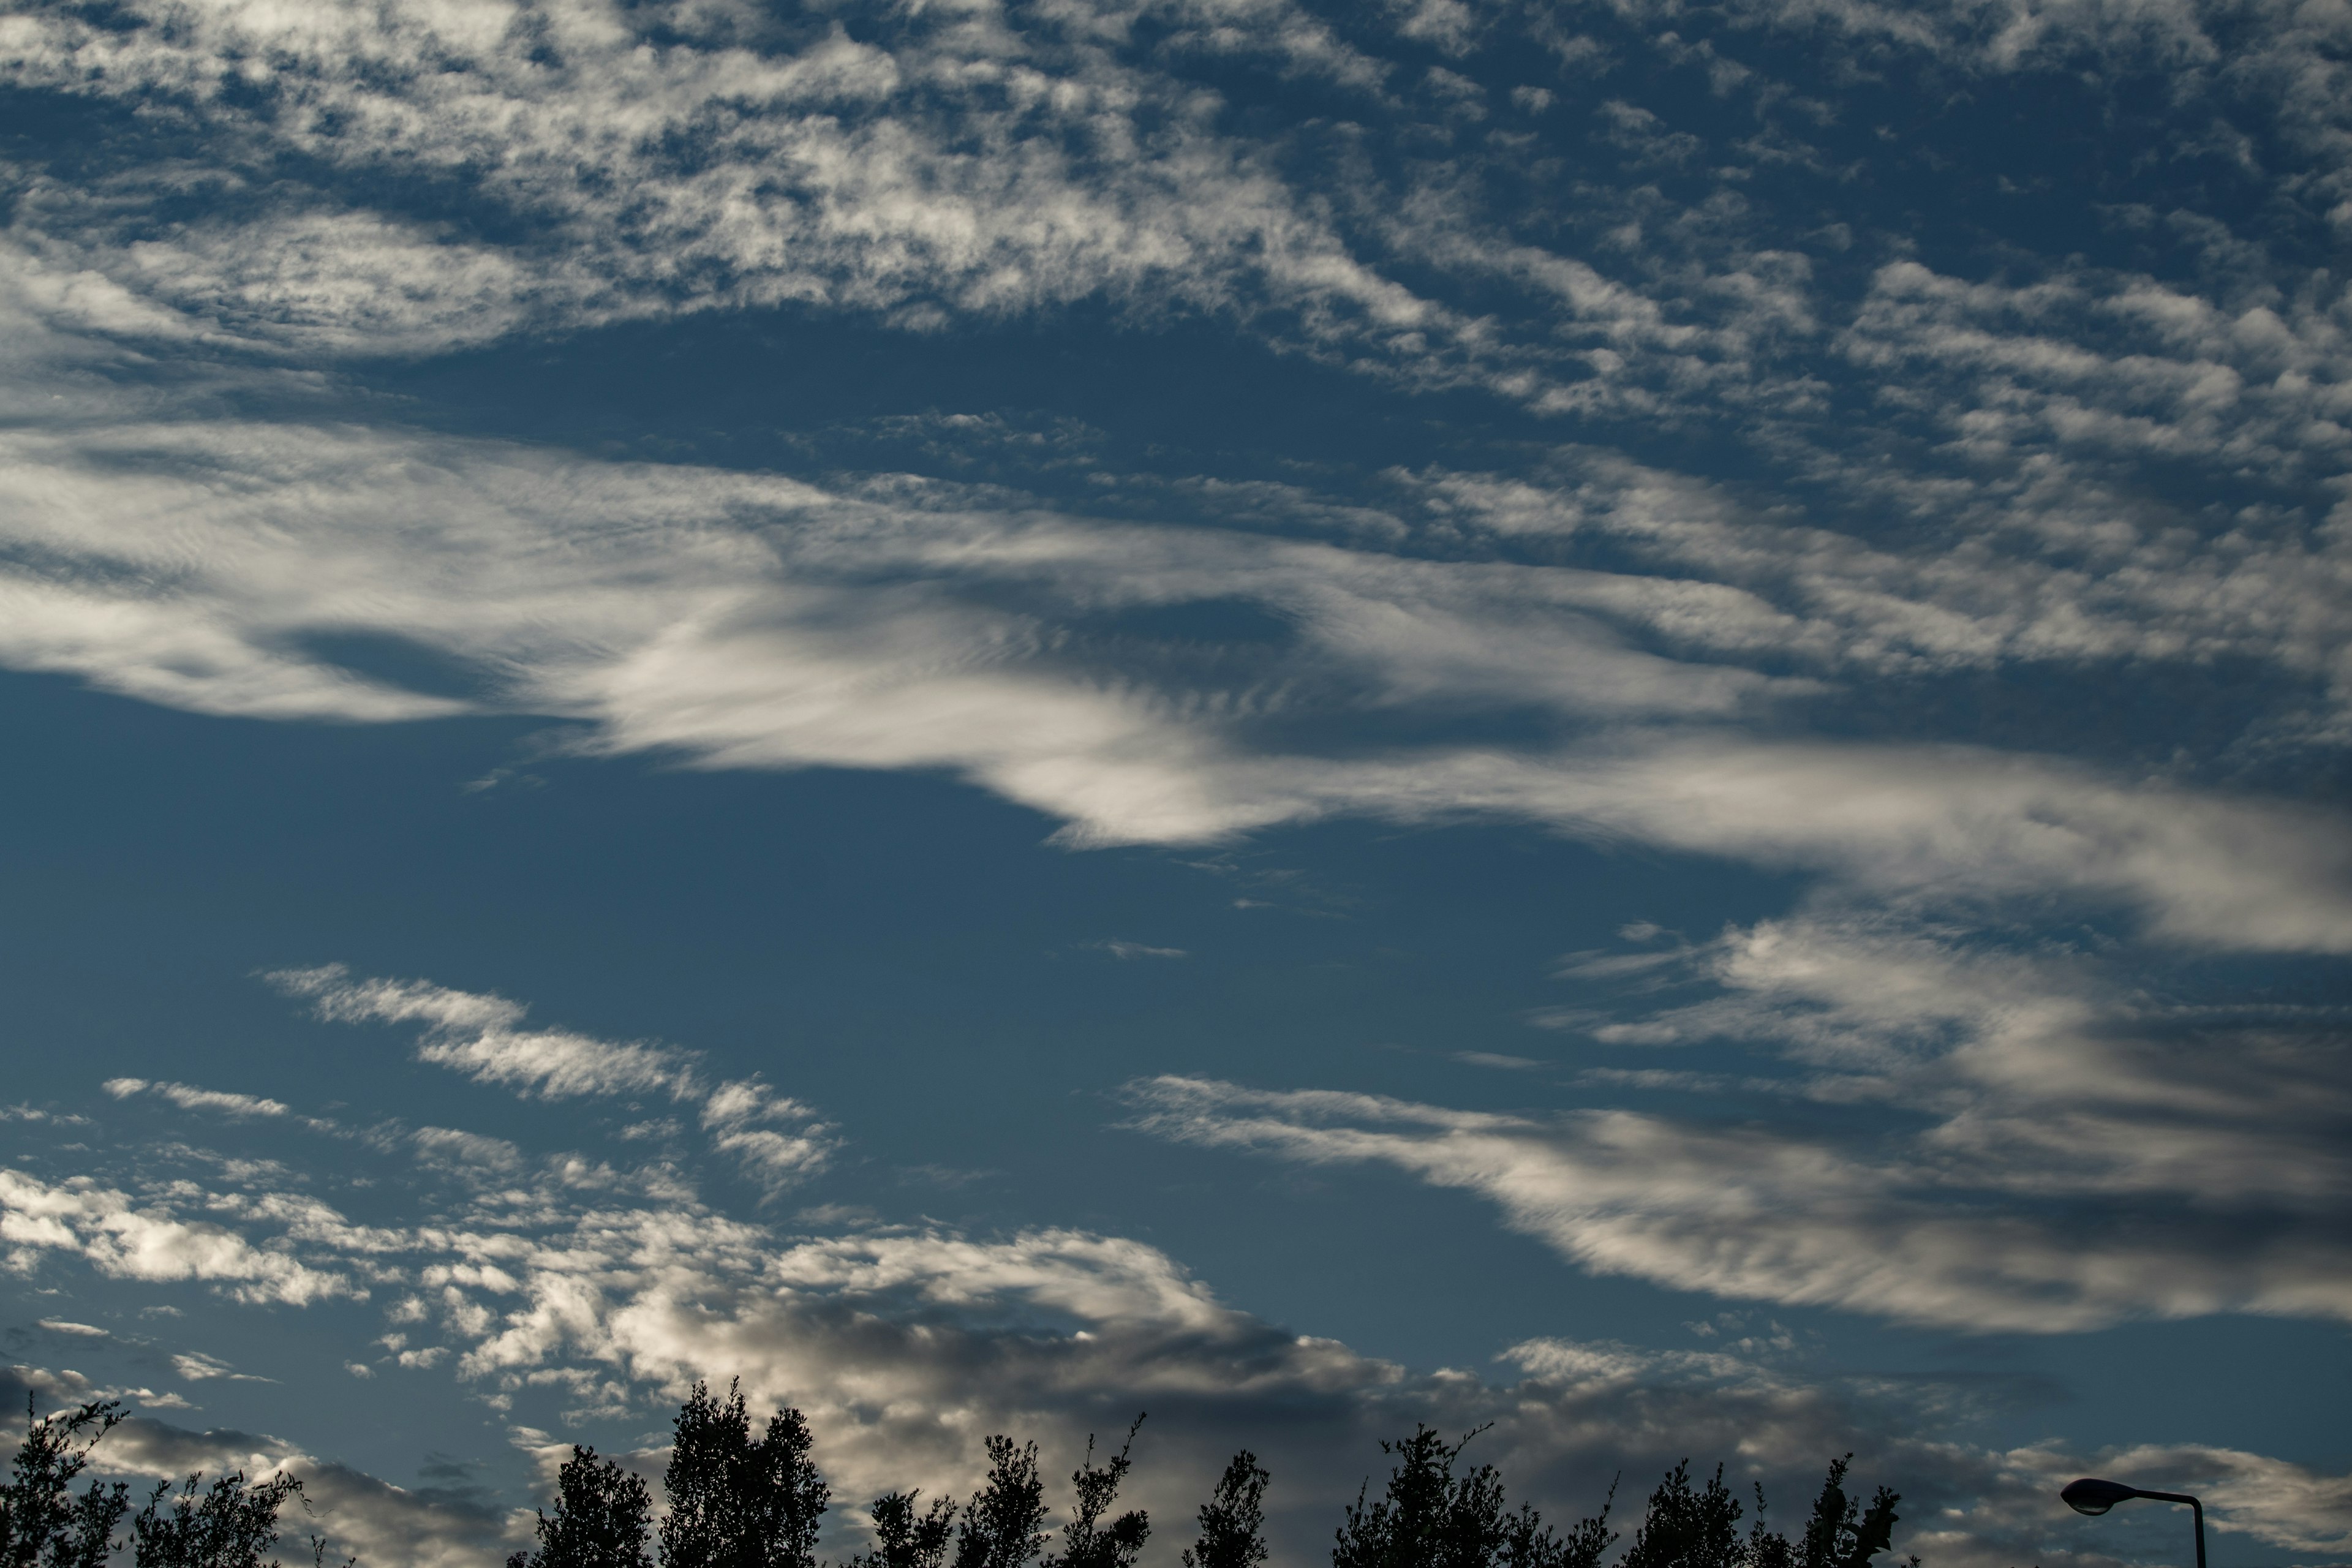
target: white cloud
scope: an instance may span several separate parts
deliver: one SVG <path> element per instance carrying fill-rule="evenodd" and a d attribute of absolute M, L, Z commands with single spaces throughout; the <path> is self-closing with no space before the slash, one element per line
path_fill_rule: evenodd
<path fill-rule="evenodd" d="M 2021 441 L 1993 482 L 1934 472 L 1839 471 L 1827 477 L 1853 503 L 1937 519 L 1943 537 L 1967 536 L 1968 550 L 1906 549 L 1769 512 L 1723 488 L 1583 447 L 1561 449 L 1543 474 L 1396 473 L 1433 537 L 1497 540 L 1532 548 L 1599 539 L 1634 547 L 1662 569 L 1713 581 L 1663 584 L 1621 611 L 1676 643 L 1735 660 L 1774 652 L 1826 673 L 1880 679 L 2039 664 L 2093 668 L 2118 660 L 2191 661 L 2248 657 L 2328 684 L 2329 696 L 2315 721 L 2325 730 L 2352 700 L 2346 675 L 2352 629 L 2340 590 L 2347 561 L 2327 529 L 2314 530 L 2290 515 L 2200 542 L 2172 508 Z M 1966 409 L 1966 396 L 1939 392 L 1937 407 Z M 1916 342 L 1921 358 L 1942 363 L 1933 343 Z M 1968 454 L 1979 472 L 1992 453 Z"/>
<path fill-rule="evenodd" d="M 818 1121 L 813 1109 L 774 1092 L 766 1085 L 754 1079 L 730 1081 L 715 1089 L 703 1103 L 700 1123 L 711 1135 L 713 1148 L 734 1157 L 749 1175 L 774 1195 L 824 1167 L 841 1144 L 833 1128 Z M 782 1123 L 782 1129 L 759 1123 Z"/>
<path fill-rule="evenodd" d="M 520 1093 L 547 1099 L 657 1092 L 682 1098 L 698 1092 L 691 1065 L 682 1054 L 664 1047 L 604 1041 L 566 1031 L 520 1029 L 526 1008 L 498 996 L 462 992 L 423 982 L 351 980 L 341 966 L 275 972 L 266 978 L 287 994 L 311 998 L 318 1016 L 338 1022 L 421 1022 L 426 1032 L 416 1051 L 419 1059 L 453 1068 L 480 1081 L 517 1089 Z"/>
<path fill-rule="evenodd" d="M 9 1266 L 23 1272 L 35 1267 L 42 1251 L 61 1250 L 79 1255 L 103 1276 L 149 1281 L 192 1279 L 216 1282 L 237 1300 L 299 1304 L 338 1296 L 364 1294 L 341 1272 L 312 1268 L 283 1254 L 253 1247 L 234 1230 L 207 1221 L 181 1219 L 161 1205 L 140 1206 L 128 1194 L 79 1176 L 53 1185 L 14 1170 L 0 1170 L 0 1244 L 7 1247 Z"/>
<path fill-rule="evenodd" d="M 569 1030 L 522 1030 L 525 1007 L 499 996 L 458 991 L 423 981 L 353 979 L 341 964 L 274 972 L 263 977 L 286 994 L 310 999 L 317 1016 L 326 1021 L 421 1023 L 425 1026 L 417 1058 L 546 1100 L 656 1092 L 698 1107 L 698 1121 L 716 1151 L 731 1156 L 748 1176 L 774 1195 L 824 1167 L 840 1145 L 839 1137 L 811 1108 L 751 1078 L 707 1086 L 690 1054 L 663 1046 L 606 1041 Z M 521 1152 L 509 1142 L 437 1126 L 407 1134 L 423 1159 L 436 1165 L 501 1179 L 522 1165 Z M 583 1190 L 602 1190 L 638 1181 L 577 1156 L 563 1156 L 550 1166 L 555 1180 Z"/>
<path fill-rule="evenodd" d="M 511 1142 L 455 1129 L 426 1127 L 411 1133 L 411 1141 L 425 1163 L 457 1170 L 499 1175 L 520 1169 L 524 1161 L 520 1150 Z"/>
<path fill-rule="evenodd" d="M 1379 1163 L 1490 1199 L 1512 1226 L 1538 1237 L 1581 1267 L 1735 1298 L 1840 1307 L 1893 1319 L 1979 1330 L 2069 1332 L 2136 1317 L 2173 1317 L 2236 1310 L 2352 1319 L 2352 1249 L 2325 1215 L 2352 1175 L 2340 1155 L 2312 1171 L 2296 1159 L 2340 1131 L 2341 1113 L 2314 1117 L 2311 1132 L 2267 1151 L 2263 1125 L 2180 1126 L 2155 1094 L 2032 1114 L 1983 1095 L 1943 1097 L 1949 1120 L 1910 1150 L 1900 1139 L 1838 1139 L 1762 1124 L 1727 1127 L 1614 1109 L 1542 1116 L 1472 1112 L 1338 1091 L 1263 1092 L 1210 1080 L 1161 1078 L 1131 1085 L 1141 1129 L 1175 1140 L 1321 1164 Z M 2043 1078 L 2095 1064 L 2047 1051 Z M 2075 1205 L 2054 1213 L 2014 1201 L 2028 1196 Z M 2224 1184 L 2218 1193 L 2197 1185 L 2209 1171 Z"/>
<path fill-rule="evenodd" d="M 1104 298 L 1148 320 L 1192 311 L 1416 388 L 1475 384 L 1543 410 L 1685 416 L 1727 401 L 1787 416 L 1826 414 L 1828 325 L 1849 301 L 1826 300 L 1801 239 L 1779 233 L 1735 188 L 1764 161 L 1814 169 L 1829 203 L 1851 209 L 1851 174 L 1771 121 L 1834 119 L 1836 111 L 1718 48 L 1759 22 L 1865 50 L 1852 72 L 2046 69 L 2073 47 L 2106 48 L 2126 81 L 2154 63 L 2098 7 L 2039 6 L 1993 47 L 1979 6 L 1748 5 L 1721 39 L 1683 39 L 1689 20 L 1621 5 L 1614 20 L 1667 58 L 1701 62 L 1719 92 L 1752 92 L 1764 129 L 1701 160 L 1692 133 L 1656 132 L 1641 105 L 1608 100 L 1644 156 L 1726 167 L 1715 197 L 1675 215 L 1635 165 L 1613 186 L 1587 168 L 1520 210 L 1477 193 L 1486 172 L 1541 168 L 1500 141 L 1433 158 L 1480 90 L 1460 72 L 1370 57 L 1309 12 L 1282 2 L 879 10 L 857 26 L 747 17 L 730 8 L 583 4 L 523 28 L 421 6 L 200 10 L 142 0 L 117 28 L 45 5 L 10 18 L 6 58 L 26 86 L 131 103 L 169 102 L 203 169 L 34 172 L 15 206 L 25 306 L 62 328 L 186 345 L 236 343 L 310 357 L 444 351 L 520 331 L 783 303 L 877 318 L 918 331 Z M 2288 129 L 2299 157 L 2282 181 L 2323 209 L 2352 195 L 2340 174 L 2347 132 L 2326 28 L 2268 6 L 2243 23 L 2226 72 L 2197 16 L 2147 35 L 2200 40 L 2191 78 L 2161 65 L 2168 88 L 2202 108 L 2190 79 Z M 1412 152 L 1409 174 L 1383 180 L 1366 158 L 1324 169 L 1283 139 L 1241 134 L 1205 62 L 1237 57 L 1363 93 L 1353 132 Z M 1398 10 L 1393 41 L 1453 55 L 1499 37 L 1591 56 L 1553 20 L 1444 1 Z M 380 209 L 387 172 L 434 193 L 434 218 Z M 1553 205 L 1570 193 L 1612 220 L 1562 236 Z M 192 184 L 214 198 L 209 217 L 181 216 Z"/>
<path fill-rule="evenodd" d="M 110 1338 L 110 1331 L 103 1328 L 58 1319 L 45 1318 L 38 1320 L 39 1326 L 50 1331 L 89 1338 Z"/>
<path fill-rule="evenodd" d="M 180 1352 L 171 1357 L 173 1368 L 183 1379 L 192 1382 L 220 1380 L 242 1382 L 270 1382 L 275 1380 L 236 1372 L 231 1364 L 203 1352 Z"/>
<path fill-rule="evenodd" d="M 210 1111 L 236 1118 L 280 1117 L 289 1114 L 289 1108 L 279 1100 L 236 1092 L 212 1090 L 173 1082 L 152 1082 L 134 1078 L 118 1078 L 107 1080 L 102 1087 L 112 1097 L 124 1100 L 142 1093 L 151 1093 L 168 1100 L 184 1110 Z"/>
<path fill-rule="evenodd" d="M 1261 159 L 1215 131 L 1214 99 L 1186 80 L 1120 61 L 1120 45 L 1143 13 L 1171 23 L 1160 56 L 1246 53 L 1367 86 L 1386 68 L 1345 47 L 1320 20 L 1283 3 L 1058 8 L 1016 22 L 989 7 L 894 14 L 863 35 L 666 7 L 658 49 L 626 6 L 579 5 L 525 30 L 415 7 L 395 12 L 334 3 L 293 22 L 258 10 L 184 13 L 160 2 L 127 29 L 98 28 L 60 9 L 12 17 L 6 49 L 19 80 L 59 91 L 166 97 L 209 138 L 241 150 L 206 182 L 241 197 L 276 158 L 299 157 L 330 184 L 292 211 L 100 237 L 112 215 L 61 184 L 39 183 L 18 209 L 79 291 L 50 290 L 95 323 L 142 326 L 159 304 L 204 330 L 323 353 L 450 348 L 525 323 L 614 320 L 656 310 L 801 301 L 885 313 L 919 329 L 960 313 L 992 315 L 1105 293 L 1150 308 L 1221 306 L 1265 294 L 1297 309 L 1318 338 L 1357 343 L 1376 357 L 1475 330 L 1354 258 L 1340 237 Z M 331 186 L 389 163 L 534 225 L 540 243 L 488 244 L 456 222 L 432 226 L 346 206 Z M 284 101 L 266 117 L 242 111 L 227 81 Z M 551 49 L 566 62 L 554 79 L 539 63 Z M 273 60 L 257 79 L 238 63 Z"/>
<path fill-rule="evenodd" d="M 1916 900 L 2071 897 L 2140 909 L 2158 936 L 2194 944 L 2342 952 L 2352 941 L 2345 826 L 2321 811 L 2144 785 L 2039 759 L 1925 747 L 1763 743 L 1738 725 L 1799 689 L 1750 670 L 1633 650 L 1601 616 L 1710 626 L 1739 594 L 1715 586 L 1530 565 L 1452 564 L 1237 535 L 877 502 L 782 481 L 694 470 L 581 465 L 499 446 L 265 427 L 110 429 L 104 463 L 84 440 L 18 435 L 12 527 L 44 551 L 89 562 L 89 575 L 0 581 L 26 614 L 0 620 L 0 655 L 205 711 L 372 720 L 450 710 L 453 701 L 398 692 L 294 652 L 306 627 L 359 628 L 408 639 L 490 673 L 506 688 L 496 706 L 590 720 L 593 748 L 679 751 L 711 766 L 946 768 L 1065 820 L 1071 843 L 1196 842 L 1342 811 L 1416 819 L 1484 814 L 1825 872 L 1873 895 Z M 537 1093 L 688 1092 L 690 1066 L 656 1048 L 524 1029 L 502 999 L 376 982 L 365 994 L 305 979 L 347 1015 L 426 1024 L 426 1058 Z M 1263 603 L 1299 628 L 1244 685 L 1104 679 L 1051 619 L 1224 596 Z M 1451 740 L 1403 744 L 1370 760 L 1284 745 L 1286 726 L 1342 713 L 1464 719 L 1533 709 L 1567 734 L 1508 750 Z M 167 537 L 188 543 L 171 595 L 122 592 L 123 570 Z M 195 491 L 132 476 L 194 461 L 266 476 Z M 1037 614 L 1003 609 L 1008 591 L 1036 601 Z M 1778 625 L 1752 603 L 1733 619 Z"/>
<path fill-rule="evenodd" d="M 0 1121 L 16 1121 L 32 1124 L 86 1125 L 90 1119 L 21 1104 L 0 1107 Z"/>

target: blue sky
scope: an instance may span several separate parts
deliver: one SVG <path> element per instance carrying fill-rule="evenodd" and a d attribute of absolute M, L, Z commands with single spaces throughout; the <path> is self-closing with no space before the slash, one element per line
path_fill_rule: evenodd
<path fill-rule="evenodd" d="M 1688 1454 L 1797 1503 L 1833 1454 L 1911 1500 L 1896 1544 L 1940 1568 L 2179 1562 L 2180 1520 L 2067 1514 L 2055 1486 L 2093 1472 L 2205 1495 L 2218 1564 L 2342 1563 L 2352 1548 L 2352 1072 L 2347 1066 L 2352 717 L 2352 22 L 2319 4 L 1294 4 L 1287 0 L 461 5 L 129 0 L 0 13 L 0 757 L 6 1085 L 0 1092 L 0 1360 L 20 1394 L 123 1397 L 139 1415 L 108 1441 L 127 1471 L 286 1464 L 363 1563 L 499 1562 L 573 1439 L 657 1470 L 667 1413 L 697 1375 L 804 1407 L 840 1497 L 971 1485 L 985 1433 L 1034 1434 L 1055 1469 L 1145 1408 L 1137 1476 L 1166 1561 L 1233 1447 L 1267 1457 L 1280 1561 L 1310 1563 L 1386 1435 L 1468 1427 L 1520 1489 L 1571 1518 Z"/>

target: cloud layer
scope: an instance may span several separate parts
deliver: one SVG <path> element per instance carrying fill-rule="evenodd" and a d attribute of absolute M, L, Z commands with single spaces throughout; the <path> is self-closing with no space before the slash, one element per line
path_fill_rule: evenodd
<path fill-rule="evenodd" d="M 125 1271 L 115 1234 L 172 1226 L 157 1198 L 216 1217 L 200 1227 L 216 1259 L 274 1257 L 285 1267 L 267 1296 L 229 1262 L 198 1274 L 235 1300 L 302 1309 L 362 1279 L 384 1331 L 353 1373 L 440 1372 L 501 1413 L 553 1402 L 568 1422 L 646 1426 L 698 1376 L 741 1376 L 755 1400 L 793 1400 L 813 1416 L 822 1461 L 845 1505 L 895 1485 L 955 1490 L 973 1483 L 980 1436 L 1004 1428 L 1040 1435 L 1055 1461 L 1133 1405 L 1153 1413 L 1140 1499 L 1173 1527 L 1234 1444 L 1247 1441 L 1274 1465 L 1284 1560 L 1306 1561 L 1376 1454 L 1374 1440 L 1424 1419 L 1453 1430 L 1492 1422 L 1480 1451 L 1550 1509 L 1589 1511 L 1612 1472 L 1654 1473 L 1690 1452 L 1721 1453 L 1786 1500 L 1811 1485 L 1810 1458 L 1857 1448 L 1915 1501 L 1910 1546 L 1968 1568 L 2024 1553 L 2085 1563 L 2047 1498 L 2057 1479 L 2103 1460 L 2201 1479 L 2218 1527 L 2305 1552 L 2340 1550 L 2352 1521 L 2344 1478 L 2252 1453 L 2211 1448 L 2093 1457 L 2048 1447 L 1996 1452 L 1919 1436 L 1918 1427 L 1969 1390 L 1814 1375 L 1770 1325 L 1719 1349 L 1671 1352 L 1552 1336 L 1514 1345 L 1490 1368 L 1416 1373 L 1238 1312 L 1167 1254 L 1137 1239 L 1061 1227 L 979 1237 L 926 1223 L 794 1233 L 729 1217 L 697 1194 L 694 1155 L 635 1169 L 574 1153 L 523 1159 L 511 1144 L 452 1129 L 372 1129 L 301 1118 L 312 1148 L 276 1139 L 277 1160 L 237 1160 L 186 1149 L 142 1152 L 142 1194 L 64 1184 L 79 1207 L 55 1230 L 26 1230 L 65 1214 L 55 1187 L 12 1171 L 3 1187 L 16 1268 L 70 1283 L 68 1255 L 117 1279 L 187 1279 L 174 1264 Z M 110 1466 L 152 1476 L 232 1466 L 301 1476 L 316 1513 L 303 1522 L 369 1561 L 491 1562 L 528 1522 L 479 1497 L 407 1491 L 267 1435 L 188 1429 L 146 1418 L 110 1438 Z M 326 1200 L 354 1176 L 352 1189 L 412 1191 L 416 1212 L 362 1226 Z M 163 1100 L 205 1139 L 249 1137 L 257 1124 L 208 1100 Z M 192 1344 L 169 1352 L 177 1377 L 199 1394 L 240 1370 Z M 1457 1116 L 1447 1124 L 1468 1162 L 1528 1130 Z M 109 1393 L 81 1374 L 19 1369 L 16 1378 L 51 1400 Z M 1436 1115 L 1410 1107 L 1324 1107 L 1417 1135 Z M 510 1414 L 512 1441 L 531 1455 L 561 1446 Z M 1161 1106 L 1211 1104 L 1202 1086 L 1160 1086 Z M 68 1323 L 56 1331 L 95 1352 L 110 1331 Z M 1307 1096 L 1251 1108 L 1297 1125 Z M 134 1402 L 170 1410 L 177 1398 L 125 1389 Z M 355 1171 L 354 1148 L 382 1163 Z"/>

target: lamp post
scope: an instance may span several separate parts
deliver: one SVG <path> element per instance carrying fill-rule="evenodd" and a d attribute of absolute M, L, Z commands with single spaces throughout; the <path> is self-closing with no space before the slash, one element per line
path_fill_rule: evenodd
<path fill-rule="evenodd" d="M 2189 1495 L 2144 1489 L 2108 1480 L 2086 1478 L 2075 1480 L 2061 1489 L 2060 1498 L 2077 1512 L 2091 1516 L 2103 1515 L 2118 1502 L 2137 1498 L 2189 1505 L 2194 1513 L 2196 1568 L 2206 1568 L 2205 1541 L 2201 1504 L 2198 1499 Z"/>

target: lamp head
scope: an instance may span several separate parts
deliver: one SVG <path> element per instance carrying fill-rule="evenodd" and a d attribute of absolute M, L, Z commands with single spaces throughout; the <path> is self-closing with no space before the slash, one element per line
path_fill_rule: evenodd
<path fill-rule="evenodd" d="M 2141 1495 L 2137 1489 L 2109 1480 L 2086 1478 L 2075 1480 L 2063 1489 L 2060 1494 L 2062 1500 L 2076 1511 L 2087 1515 L 2103 1515 L 2117 1503 Z"/>

